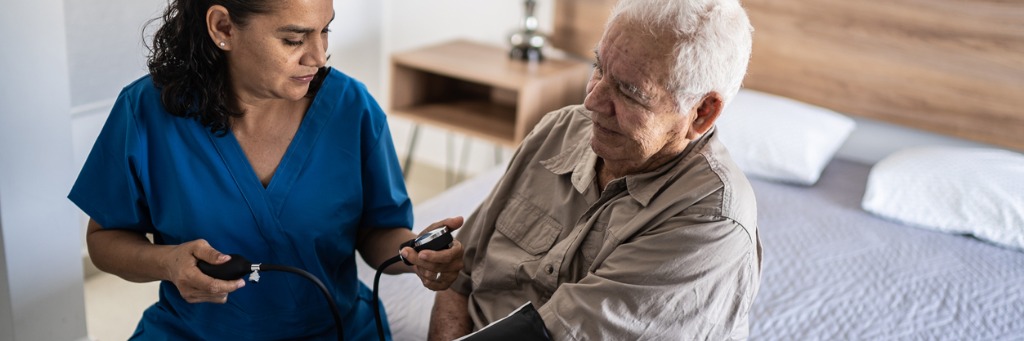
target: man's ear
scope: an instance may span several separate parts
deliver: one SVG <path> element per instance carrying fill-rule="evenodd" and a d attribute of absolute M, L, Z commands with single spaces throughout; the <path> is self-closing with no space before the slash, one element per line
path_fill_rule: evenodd
<path fill-rule="evenodd" d="M 693 117 L 687 139 L 695 139 L 705 133 L 713 127 L 715 122 L 721 113 L 724 104 L 721 95 L 716 92 L 710 92 L 704 96 L 694 108 L 690 115 Z"/>
<path fill-rule="evenodd" d="M 206 22 L 209 34 L 214 44 L 223 50 L 230 50 L 232 46 L 232 41 L 234 30 L 234 25 L 230 18 L 228 10 L 224 7 L 220 5 L 213 5 L 207 10 L 206 17 Z"/>

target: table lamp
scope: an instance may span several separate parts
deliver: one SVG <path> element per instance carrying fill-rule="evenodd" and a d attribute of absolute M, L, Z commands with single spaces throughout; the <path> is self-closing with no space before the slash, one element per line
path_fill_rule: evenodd
<path fill-rule="evenodd" d="M 541 50 L 547 40 L 545 36 L 538 31 L 539 22 L 535 15 L 536 0 L 524 0 L 525 12 L 522 28 L 509 36 L 509 40 L 511 44 L 510 58 L 528 61 L 541 61 L 543 57 Z"/>

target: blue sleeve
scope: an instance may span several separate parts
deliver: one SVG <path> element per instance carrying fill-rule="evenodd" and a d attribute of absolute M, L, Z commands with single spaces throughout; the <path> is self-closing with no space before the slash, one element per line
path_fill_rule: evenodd
<path fill-rule="evenodd" d="M 91 218 L 105 228 L 129 229 L 144 232 L 154 232 L 143 188 L 145 165 L 141 151 L 145 148 L 135 113 L 136 106 L 126 87 L 119 96 L 88 157 L 68 197 L 73 202 Z"/>
<path fill-rule="evenodd" d="M 413 223 L 412 204 L 407 193 L 401 168 L 397 158 L 393 143 L 384 113 L 368 93 L 364 91 L 366 102 L 367 117 L 363 128 L 370 130 L 364 132 L 364 136 L 373 137 L 364 141 L 363 153 L 364 157 L 362 170 L 364 191 L 363 190 L 364 202 L 361 227 L 380 228 L 389 228 L 400 227 L 411 228 Z"/>

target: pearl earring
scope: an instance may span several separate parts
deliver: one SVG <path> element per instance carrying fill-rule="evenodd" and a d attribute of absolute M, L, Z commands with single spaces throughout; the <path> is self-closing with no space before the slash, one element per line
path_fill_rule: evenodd
<path fill-rule="evenodd" d="M 219 41 L 219 46 L 222 48 L 226 46 L 226 43 L 222 41 L 220 43 Z"/>

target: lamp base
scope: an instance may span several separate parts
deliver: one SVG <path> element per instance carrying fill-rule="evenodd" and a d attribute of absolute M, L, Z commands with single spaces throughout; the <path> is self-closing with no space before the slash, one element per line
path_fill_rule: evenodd
<path fill-rule="evenodd" d="M 515 59 L 527 61 L 534 61 L 538 62 L 543 60 L 543 55 L 540 48 L 531 46 L 514 46 L 510 51 L 509 55 L 511 59 Z"/>

